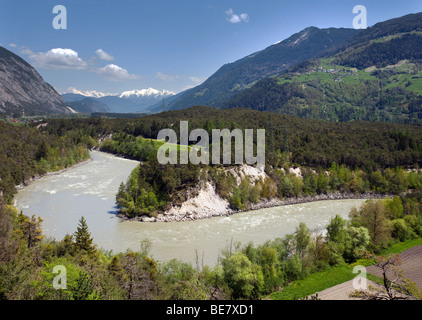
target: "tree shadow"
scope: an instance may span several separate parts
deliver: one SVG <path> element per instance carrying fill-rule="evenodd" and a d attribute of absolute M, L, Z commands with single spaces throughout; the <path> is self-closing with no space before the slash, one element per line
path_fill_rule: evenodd
<path fill-rule="evenodd" d="M 119 213 L 118 208 L 119 207 L 115 206 L 114 205 L 113 210 L 111 210 L 107 211 L 108 214 L 113 215 L 117 217 L 118 213 Z"/>

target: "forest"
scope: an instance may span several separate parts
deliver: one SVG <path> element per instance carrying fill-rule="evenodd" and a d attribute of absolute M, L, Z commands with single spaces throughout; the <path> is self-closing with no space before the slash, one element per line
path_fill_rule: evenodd
<path fill-rule="evenodd" d="M 16 191 L 16 186 L 23 184 L 35 177 L 44 175 L 48 172 L 57 171 L 69 167 L 89 158 L 89 153 L 87 147 L 91 147 L 94 140 L 91 136 L 78 134 L 74 131 L 66 133 L 57 132 L 53 134 L 42 133 L 38 128 L 24 125 L 13 125 L 0 121 L 0 193 L 8 203 L 11 201 Z"/>
<path fill-rule="evenodd" d="M 373 41 L 369 44 L 351 52 L 345 52 L 339 55 L 334 59 L 335 63 L 360 69 L 375 66 L 379 68 L 385 67 L 388 65 L 394 65 L 401 60 L 405 59 L 414 60 L 418 60 L 422 59 L 422 39 L 421 32 L 413 32 L 394 36 L 386 37 Z"/>
<path fill-rule="evenodd" d="M 245 129 L 266 129 L 266 136 L 267 152 L 266 157 L 268 165 L 274 165 L 275 157 L 278 151 L 291 153 L 290 162 L 294 165 L 300 166 L 329 168 L 335 162 L 353 168 L 357 166 L 369 170 L 399 166 L 409 168 L 420 167 L 422 150 L 422 126 L 418 124 L 403 125 L 378 122 L 360 121 L 353 121 L 345 123 L 336 123 L 325 121 L 305 119 L 267 112 L 260 112 L 248 109 L 239 109 L 219 110 L 207 107 L 193 107 L 185 110 L 165 112 L 158 115 L 152 115 L 135 120 L 122 122 L 112 122 L 118 130 L 129 135 L 151 139 L 156 139 L 159 131 L 165 128 L 173 128 L 179 137 L 179 121 L 189 121 L 189 129 L 204 128 L 210 136 L 212 128 L 232 130 L 236 128 Z"/>

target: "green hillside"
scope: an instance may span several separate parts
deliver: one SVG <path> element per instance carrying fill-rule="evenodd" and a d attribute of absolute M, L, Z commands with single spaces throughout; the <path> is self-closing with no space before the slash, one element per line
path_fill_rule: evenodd
<path fill-rule="evenodd" d="M 225 108 L 243 107 L 280 113 L 307 118 L 340 121 L 363 120 L 397 122 L 405 123 L 422 121 L 422 34 L 418 32 L 410 32 L 370 41 L 366 44 L 355 49 L 346 50 L 331 57 L 310 60 L 292 69 L 288 73 L 275 77 L 264 79 L 248 90 L 237 95 L 226 104 Z M 412 47 L 412 51 L 405 49 Z"/>

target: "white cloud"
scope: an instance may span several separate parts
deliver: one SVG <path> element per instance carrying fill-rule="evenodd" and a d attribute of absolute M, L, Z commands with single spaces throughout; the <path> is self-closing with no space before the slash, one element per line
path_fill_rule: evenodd
<path fill-rule="evenodd" d="M 197 85 L 198 85 L 202 83 L 206 80 L 206 78 L 202 78 L 192 76 L 188 78 L 190 79 L 189 80 L 193 82 Z"/>
<path fill-rule="evenodd" d="M 88 64 L 83 59 L 79 58 L 78 53 L 71 49 L 55 48 L 45 52 L 32 53 L 28 48 L 24 53 L 29 54 L 29 58 L 33 61 L 35 66 L 40 68 L 53 69 L 68 69 L 83 70 L 87 68 Z"/>
<path fill-rule="evenodd" d="M 247 23 L 248 21 L 249 23 L 249 15 L 245 13 L 243 13 L 239 15 L 240 19 L 243 21 Z"/>
<path fill-rule="evenodd" d="M 164 74 L 160 72 L 157 72 L 156 77 L 157 78 L 165 81 L 169 81 L 172 82 L 177 80 L 181 78 L 180 77 L 179 75 L 170 75 Z"/>
<path fill-rule="evenodd" d="M 193 83 L 191 84 L 187 85 L 181 90 L 184 91 L 193 88 L 203 83 L 207 78 L 205 77 L 201 78 L 193 76 L 190 76 L 188 79 Z"/>
<path fill-rule="evenodd" d="M 138 79 L 140 77 L 139 76 L 131 74 L 129 74 L 127 70 L 116 65 L 112 64 L 109 64 L 104 67 L 97 70 L 96 72 L 108 80 L 113 81 L 117 81 L 134 79 Z"/>
<path fill-rule="evenodd" d="M 114 57 L 103 50 L 101 49 L 99 49 L 95 52 L 99 59 L 109 61 L 113 61 L 114 59 Z"/>
<path fill-rule="evenodd" d="M 242 22 L 248 23 L 249 21 L 249 16 L 247 13 L 235 14 L 233 10 L 233 9 L 230 8 L 226 11 L 225 12 L 228 17 L 227 16 L 226 20 L 233 24 L 239 23 Z"/>
<path fill-rule="evenodd" d="M 20 53 L 26 55 L 33 55 L 34 53 L 33 51 L 28 48 L 24 47 L 26 46 L 21 46 L 20 49 Z"/>
<path fill-rule="evenodd" d="M 17 45 L 13 43 L 10 43 L 9 46 L 15 48 L 17 47 Z"/>

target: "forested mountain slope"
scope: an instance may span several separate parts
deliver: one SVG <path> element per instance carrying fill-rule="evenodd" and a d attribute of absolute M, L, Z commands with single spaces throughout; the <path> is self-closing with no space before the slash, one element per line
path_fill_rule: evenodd
<path fill-rule="evenodd" d="M 381 23 L 362 31 L 346 43 L 330 51 L 319 58 L 306 61 L 290 69 L 281 75 L 261 80 L 249 89 L 235 96 L 225 104 L 225 108 L 243 107 L 292 115 L 307 118 L 337 121 L 363 120 L 397 122 L 418 122 L 422 120 L 422 14 L 419 13 Z"/>

